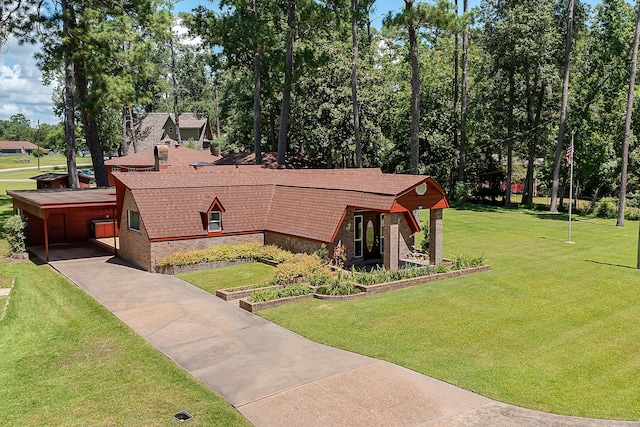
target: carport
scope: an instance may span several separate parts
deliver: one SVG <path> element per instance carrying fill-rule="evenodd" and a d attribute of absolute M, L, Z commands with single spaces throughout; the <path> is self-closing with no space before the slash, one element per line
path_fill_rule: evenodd
<path fill-rule="evenodd" d="M 97 188 L 93 189 L 26 190 L 11 190 L 6 193 L 13 198 L 13 214 L 21 214 L 26 220 L 27 246 L 44 245 L 46 261 L 49 261 L 49 245 L 57 243 L 68 243 L 88 240 L 97 237 L 113 237 L 115 250 L 118 231 L 116 219 L 116 196 L 114 188 Z"/>

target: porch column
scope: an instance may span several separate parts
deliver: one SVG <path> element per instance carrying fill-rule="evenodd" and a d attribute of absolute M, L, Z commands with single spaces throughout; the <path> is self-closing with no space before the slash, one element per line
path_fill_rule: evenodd
<path fill-rule="evenodd" d="M 388 270 L 397 270 L 399 262 L 399 224 L 400 218 L 398 214 L 385 214 L 384 237 L 384 267 Z"/>
<path fill-rule="evenodd" d="M 436 265 L 441 264 L 443 259 L 442 250 L 442 238 L 443 230 L 442 225 L 443 213 L 443 209 L 430 209 L 430 224 L 429 247 L 429 255 L 430 263 Z"/>

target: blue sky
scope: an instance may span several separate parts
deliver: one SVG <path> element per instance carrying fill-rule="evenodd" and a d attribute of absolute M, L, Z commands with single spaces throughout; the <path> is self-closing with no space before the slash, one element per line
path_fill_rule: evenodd
<path fill-rule="evenodd" d="M 33 56 L 39 49 L 39 45 L 26 45 L 20 46 L 15 40 L 11 39 L 4 46 L 0 47 L 0 119 L 7 120 L 14 114 L 22 113 L 35 125 L 38 119 L 42 123 L 57 123 L 61 120 L 54 115 L 51 98 L 54 88 L 42 85 L 42 76 L 35 63 Z M 212 8 L 218 8 L 219 1 L 184 0 L 175 5 L 176 12 L 185 11 L 190 11 L 198 5 L 202 5 Z M 393 10 L 401 8 L 404 4 L 404 0 L 377 0 L 375 16 Z M 469 7 L 473 8 L 479 4 L 480 0 L 469 0 Z M 598 0 L 584 0 L 590 4 L 596 4 Z M 459 6 L 461 10 L 463 0 L 459 0 Z"/>

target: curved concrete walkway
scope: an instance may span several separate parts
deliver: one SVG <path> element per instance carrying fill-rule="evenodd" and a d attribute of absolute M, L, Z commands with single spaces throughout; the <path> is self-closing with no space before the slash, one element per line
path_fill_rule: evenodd
<path fill-rule="evenodd" d="M 640 423 L 617 422 L 560 416 L 524 409 L 500 403 L 395 365 L 316 343 L 249 313 L 175 277 L 149 273 L 133 268 L 119 258 L 107 255 L 99 249 L 87 246 L 54 248 L 50 250 L 50 264 L 98 301 L 150 343 L 228 401 L 256 426 L 589 426 L 640 426 Z"/>

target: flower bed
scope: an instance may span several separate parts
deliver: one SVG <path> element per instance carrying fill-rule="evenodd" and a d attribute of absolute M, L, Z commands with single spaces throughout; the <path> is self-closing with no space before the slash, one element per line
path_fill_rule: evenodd
<path fill-rule="evenodd" d="M 367 294 L 376 294 L 401 289 L 408 287 L 430 282 L 467 275 L 479 272 L 492 270 L 490 265 L 483 265 L 481 266 L 435 274 L 399 280 L 368 285 L 356 284 L 357 287 Z"/>
<path fill-rule="evenodd" d="M 308 294 L 282 298 L 259 302 L 252 302 L 247 300 L 246 298 L 240 299 L 239 304 L 241 308 L 253 313 L 257 311 L 282 305 L 292 302 L 308 299 L 312 299 L 314 295 L 310 293 Z"/>
<path fill-rule="evenodd" d="M 264 286 L 256 287 L 255 288 L 245 287 L 234 288 L 218 290 L 216 292 L 216 296 L 226 301 L 228 301 L 249 297 L 253 292 L 266 290 L 271 289 L 276 289 L 283 288 L 285 285 L 269 285 L 263 283 Z"/>

